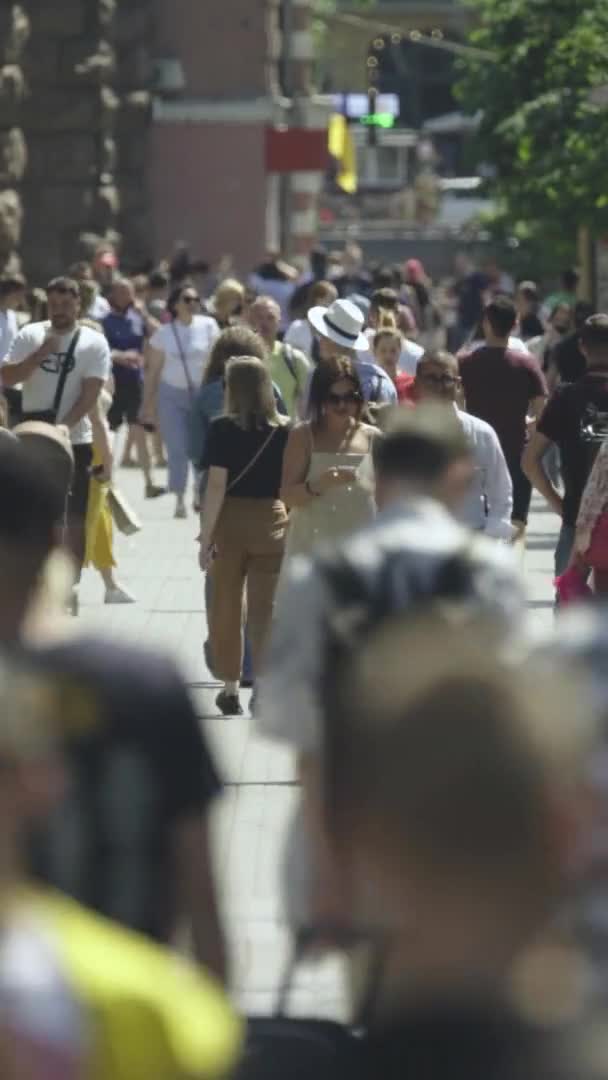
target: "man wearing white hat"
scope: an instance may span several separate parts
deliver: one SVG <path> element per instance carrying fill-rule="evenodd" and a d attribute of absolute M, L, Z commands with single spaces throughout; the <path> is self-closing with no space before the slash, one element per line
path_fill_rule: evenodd
<path fill-rule="evenodd" d="M 311 308 L 308 313 L 308 319 L 319 340 L 320 361 L 330 361 L 339 357 L 348 356 L 357 368 L 366 400 L 375 404 L 397 404 L 397 393 L 392 381 L 383 369 L 369 359 L 369 342 L 363 330 L 364 324 L 364 317 L 359 307 L 350 300 L 338 299 L 327 308 L 320 306 Z"/>

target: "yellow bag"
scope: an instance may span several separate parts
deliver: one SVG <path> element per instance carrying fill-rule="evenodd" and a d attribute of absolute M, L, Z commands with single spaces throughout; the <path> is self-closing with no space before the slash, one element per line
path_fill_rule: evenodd
<path fill-rule="evenodd" d="M 237 1061 L 242 1047 L 243 1026 L 217 982 L 173 953 L 84 909 L 60 894 L 38 890 L 27 894 L 26 902 L 49 929 L 63 961 L 66 975 L 91 1024 L 90 1068 L 86 1080 L 215 1080 L 229 1075 Z"/>

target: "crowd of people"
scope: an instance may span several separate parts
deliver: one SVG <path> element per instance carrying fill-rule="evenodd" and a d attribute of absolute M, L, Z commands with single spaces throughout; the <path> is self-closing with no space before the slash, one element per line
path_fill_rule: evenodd
<path fill-rule="evenodd" d="M 600 601 L 608 590 L 608 318 L 578 298 L 574 270 L 545 301 L 534 281 L 514 282 L 494 264 L 479 270 L 463 257 L 446 306 L 417 258 L 399 267 L 369 267 L 354 244 L 337 260 L 315 250 L 305 274 L 270 255 L 245 282 L 226 273 L 211 282 L 187 262 L 128 279 L 109 248 L 51 281 L 40 297 L 17 275 L 0 279 L 0 349 L 3 423 L 0 429 L 0 896 L 0 1068 L 8 1080 L 120 1080 L 272 1077 L 272 1037 L 244 1027 L 229 999 L 230 971 L 210 843 L 211 813 L 223 786 L 181 674 L 166 656 L 85 633 L 61 609 L 77 614 L 79 575 L 90 564 L 102 575 L 106 604 L 135 602 L 116 574 L 111 522 L 127 512 L 115 481 L 120 467 L 140 469 L 145 499 L 172 497 L 175 519 L 199 518 L 196 545 L 209 630 L 200 659 L 218 682 L 217 709 L 228 718 L 243 713 L 242 688 L 252 686 L 251 711 L 260 734 L 289 746 L 296 755 L 300 796 L 285 842 L 282 881 L 285 915 L 295 940 L 345 952 L 353 1022 L 308 1064 L 305 1028 L 283 1031 L 294 1077 L 440 1076 L 587 1077 L 606 1073 L 603 1031 L 608 983 L 606 917 L 606 751 L 608 620 Z M 579 598 L 540 642 L 529 624 L 522 560 L 533 487 L 561 520 L 555 555 L 558 609 Z M 172 952 L 187 930 L 189 962 Z"/>

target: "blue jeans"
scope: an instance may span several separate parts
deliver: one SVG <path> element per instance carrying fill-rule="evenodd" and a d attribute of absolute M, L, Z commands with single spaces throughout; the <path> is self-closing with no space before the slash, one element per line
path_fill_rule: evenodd
<path fill-rule="evenodd" d="M 179 389 L 161 381 L 158 394 L 158 415 L 161 434 L 167 450 L 169 487 L 172 493 L 183 496 L 187 486 L 190 456 L 190 449 L 192 406 L 191 397 L 188 389 Z"/>
<path fill-rule="evenodd" d="M 562 524 L 559 535 L 555 551 L 555 576 L 558 577 L 565 572 L 569 563 L 575 537 L 575 526 Z"/>
<path fill-rule="evenodd" d="M 246 628 L 245 629 L 244 646 L 242 670 L 242 679 L 249 681 L 253 679 L 253 672 L 251 650 Z M 212 584 L 211 573 L 205 574 L 205 604 L 207 613 L 210 608 Z"/>

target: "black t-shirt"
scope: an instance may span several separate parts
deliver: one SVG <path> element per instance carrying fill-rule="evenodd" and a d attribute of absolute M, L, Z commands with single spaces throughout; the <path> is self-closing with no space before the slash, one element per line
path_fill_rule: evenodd
<path fill-rule="evenodd" d="M 460 326 L 470 329 L 476 326 L 483 313 L 483 293 L 490 285 L 488 277 L 479 271 L 474 271 L 456 284 L 455 290 L 458 300 L 458 314 Z"/>
<path fill-rule="evenodd" d="M 525 342 L 533 338 L 542 336 L 544 333 L 544 326 L 537 314 L 532 312 L 523 316 L 520 321 L 520 336 Z"/>
<path fill-rule="evenodd" d="M 565 383 L 558 386 L 548 402 L 537 427 L 538 432 L 557 445 L 560 451 L 564 491 L 563 522 L 567 525 L 575 525 L 583 492 L 589 475 L 590 467 L 588 450 L 581 436 L 582 421 L 587 405 L 593 405 L 601 412 L 608 412 L 608 374 L 588 374 L 575 383 Z"/>
<path fill-rule="evenodd" d="M 98 912 L 159 941 L 167 941 L 173 926 L 171 904 L 174 877 L 171 845 L 173 828 L 179 823 L 204 814 L 222 787 L 184 683 L 172 664 L 160 654 L 95 638 L 82 638 L 28 653 L 25 660 L 55 681 L 59 693 L 67 778 L 65 798 L 32 842 L 33 874 Z"/>
<path fill-rule="evenodd" d="M 587 360 L 580 348 L 580 331 L 576 330 L 554 346 L 551 356 L 551 362 L 556 367 L 562 382 L 577 382 L 587 371 Z"/>
<path fill-rule="evenodd" d="M 205 468 L 218 467 L 228 470 L 227 484 L 229 496 L 245 498 L 278 499 L 280 491 L 284 453 L 289 432 L 287 424 L 273 428 L 269 424 L 260 429 L 246 430 L 239 426 L 231 417 L 223 416 L 214 420 L 211 425 L 206 448 Z M 243 477 L 234 486 L 230 487 L 260 450 L 259 457 Z"/>

